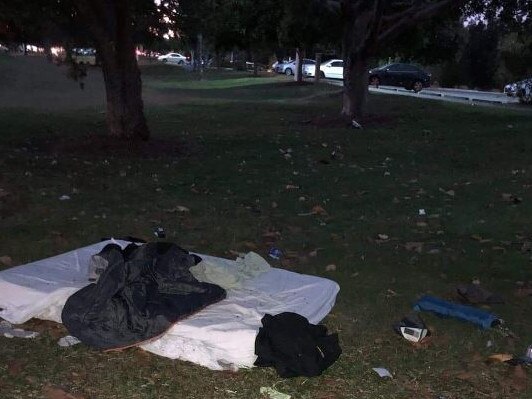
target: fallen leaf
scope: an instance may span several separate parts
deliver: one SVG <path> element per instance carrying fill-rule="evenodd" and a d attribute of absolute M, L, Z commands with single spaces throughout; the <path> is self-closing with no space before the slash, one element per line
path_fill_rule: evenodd
<path fill-rule="evenodd" d="M 269 230 L 271 231 L 267 231 L 261 235 L 266 243 L 273 243 L 281 238 L 281 233 L 278 231 L 273 231 Z"/>
<path fill-rule="evenodd" d="M 6 266 L 12 266 L 13 263 L 12 258 L 6 255 L 7 256 L 1 256 L 0 259 L 0 263 Z"/>
<path fill-rule="evenodd" d="M 457 378 L 464 381 L 471 380 L 474 376 L 474 374 L 470 371 L 465 371 L 456 375 L 456 379 Z"/>
<path fill-rule="evenodd" d="M 383 240 L 388 240 L 389 238 L 389 236 L 385 234 L 379 234 L 377 235 L 378 239 Z"/>
<path fill-rule="evenodd" d="M 497 354 L 491 355 L 487 358 L 486 362 L 489 364 L 494 363 L 505 362 L 510 360 L 513 359 L 513 355 L 509 354 L 499 353 L 501 354 Z"/>
<path fill-rule="evenodd" d="M 336 271 L 336 267 L 337 268 L 335 264 L 330 264 L 326 266 L 325 270 L 328 271 Z"/>
<path fill-rule="evenodd" d="M 321 215 L 326 215 L 328 214 L 326 210 L 322 207 L 320 205 L 316 205 L 312 208 L 311 212 L 312 214 Z"/>
<path fill-rule="evenodd" d="M 424 243 L 422 242 L 408 242 L 406 243 L 405 244 L 405 249 L 408 251 L 414 251 L 418 253 L 420 253 L 423 251 L 423 247 Z"/>
<path fill-rule="evenodd" d="M 259 248 L 258 247 L 255 243 L 249 241 L 246 241 L 242 242 L 242 245 L 247 248 L 251 250 L 255 250 Z"/>
<path fill-rule="evenodd" d="M 300 187 L 296 185 L 288 184 L 285 187 L 286 191 L 287 190 L 299 189 Z"/>

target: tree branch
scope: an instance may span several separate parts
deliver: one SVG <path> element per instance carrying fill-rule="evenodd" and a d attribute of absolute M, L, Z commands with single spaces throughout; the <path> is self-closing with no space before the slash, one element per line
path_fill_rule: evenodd
<path fill-rule="evenodd" d="M 364 37 L 354 51 L 356 53 L 362 52 L 366 52 L 373 43 L 377 36 L 380 28 L 383 11 L 384 6 L 387 0 L 376 0 L 373 7 L 372 14 L 371 18 L 368 23 L 368 28 Z"/>
<path fill-rule="evenodd" d="M 425 7 L 421 7 L 413 5 L 410 10 L 405 10 L 405 14 L 401 16 L 399 20 L 398 20 L 378 35 L 378 41 L 382 42 L 399 33 L 405 29 L 414 25 L 420 21 L 436 14 L 442 9 L 452 3 L 454 5 L 462 5 L 466 0 L 441 0 L 434 2 L 426 3 Z M 412 9 L 416 7 L 417 11 Z M 397 13 L 396 16 L 400 14 L 401 13 Z M 410 11 L 407 14 L 406 11 Z"/>
<path fill-rule="evenodd" d="M 423 0 L 417 0 L 412 3 L 410 3 L 408 8 L 404 10 L 391 14 L 383 16 L 382 21 L 384 22 L 382 23 L 387 23 L 395 21 L 407 17 L 417 10 L 419 6 L 423 3 Z"/>

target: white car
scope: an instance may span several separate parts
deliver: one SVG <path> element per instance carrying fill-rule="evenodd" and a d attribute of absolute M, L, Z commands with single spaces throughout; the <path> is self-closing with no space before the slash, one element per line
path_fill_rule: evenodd
<path fill-rule="evenodd" d="M 330 78 L 343 79 L 343 60 L 333 59 L 320 64 L 320 78 Z M 304 65 L 303 70 L 303 75 L 306 77 L 315 77 L 315 65 Z"/>
<path fill-rule="evenodd" d="M 157 60 L 162 62 L 165 63 L 171 63 L 180 65 L 184 65 L 187 61 L 187 57 L 184 56 L 178 53 L 171 52 L 166 54 L 158 56 Z"/>
<path fill-rule="evenodd" d="M 344 64 L 343 60 L 336 59 L 332 59 L 321 64 L 320 67 L 320 73 L 322 78 L 328 78 L 343 79 L 343 70 Z"/>
<path fill-rule="evenodd" d="M 283 61 L 283 63 L 281 63 L 277 64 L 275 71 L 278 73 L 284 74 L 288 76 L 290 76 L 294 74 L 296 70 L 296 60 L 292 60 L 290 61 Z M 314 67 L 315 63 L 316 63 L 315 60 L 303 58 L 302 65 L 303 71 L 306 67 L 310 66 Z"/>

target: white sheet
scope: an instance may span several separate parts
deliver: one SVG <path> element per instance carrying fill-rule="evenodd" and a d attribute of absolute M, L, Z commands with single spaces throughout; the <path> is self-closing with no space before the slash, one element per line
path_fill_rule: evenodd
<path fill-rule="evenodd" d="M 286 311 L 294 312 L 303 315 L 312 323 L 317 324 L 326 316 L 333 307 L 340 286 L 330 280 L 274 268 L 267 272 L 246 282 L 241 288 L 227 291 L 227 299 L 212 305 L 176 324 L 163 336 L 141 346 L 146 350 L 165 357 L 190 361 L 215 370 L 251 367 L 255 361 L 254 342 L 264 314 L 269 313 L 274 315 Z M 109 240 L 56 256 L 6 270 L 0 273 L 0 317 L 14 324 L 20 324 L 33 317 L 60 322 L 63 305 L 71 294 L 88 284 L 88 263 L 90 256 L 100 251 L 107 243 L 114 242 L 124 247 L 129 242 Z M 199 254 L 213 263 L 234 267 L 235 261 Z"/>

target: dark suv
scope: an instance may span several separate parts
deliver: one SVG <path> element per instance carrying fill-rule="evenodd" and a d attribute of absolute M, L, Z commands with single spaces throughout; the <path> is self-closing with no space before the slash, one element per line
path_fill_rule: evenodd
<path fill-rule="evenodd" d="M 369 83 L 374 86 L 385 85 L 398 86 L 403 87 L 408 90 L 412 90 L 416 92 L 421 91 L 423 87 L 430 87 L 431 75 L 414 65 L 401 63 L 393 63 L 369 70 Z"/>

